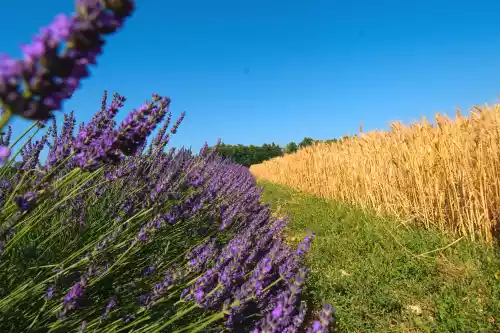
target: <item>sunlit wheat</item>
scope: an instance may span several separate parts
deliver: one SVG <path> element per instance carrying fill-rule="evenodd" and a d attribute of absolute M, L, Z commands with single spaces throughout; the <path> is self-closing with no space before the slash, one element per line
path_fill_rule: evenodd
<path fill-rule="evenodd" d="M 258 178 L 290 186 L 319 196 L 357 205 L 381 214 L 392 215 L 405 220 L 411 219 L 427 227 L 432 227 L 492 244 L 495 224 L 500 214 L 500 105 L 473 108 L 469 117 L 462 116 L 458 110 L 454 119 L 437 113 L 434 125 L 424 118 L 415 123 L 407 125 L 397 122 L 390 124 L 391 131 L 374 131 L 337 143 L 319 143 L 301 150 L 296 153 L 273 159 L 252 167 L 251 171 Z"/>

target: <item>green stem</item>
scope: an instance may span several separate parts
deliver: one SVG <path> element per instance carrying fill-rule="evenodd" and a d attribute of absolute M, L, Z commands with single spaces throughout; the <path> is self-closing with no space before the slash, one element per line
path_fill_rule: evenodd
<path fill-rule="evenodd" d="M 20 153 L 22 149 L 25 145 L 26 143 L 21 147 L 17 150 L 17 151 L 2 168 L 2 169 L 0 173 L 0 177 L 3 178 L 5 174 L 5 173 L 11 166 L 15 160 L 15 159 Z M 25 136 L 26 136 L 37 123 L 35 123 L 29 127 L 24 133 L 19 136 L 13 144 L 11 144 L 9 148 L 11 149 Z M 38 133 L 39 129 L 37 129 L 37 131 L 32 135 L 30 137 L 27 141 L 28 142 Z"/>
<path fill-rule="evenodd" d="M 21 179 L 16 186 L 9 197 L 6 202 L 8 202 L 12 201 L 19 188 L 22 186 L 25 179 L 26 178 L 28 177 L 31 171 L 35 171 L 33 170 L 28 170 L 28 172 L 27 172 L 23 175 Z"/>
<path fill-rule="evenodd" d="M 153 332 L 160 332 L 174 322 L 181 318 L 185 315 L 189 313 L 193 310 L 199 307 L 195 304 L 190 307 L 187 308 L 182 311 L 177 313 L 169 320 L 165 322 L 158 328 Z M 152 332 L 154 331 L 149 331 Z"/>
<path fill-rule="evenodd" d="M 38 186 L 39 186 L 42 184 L 51 176 L 62 166 L 72 157 L 73 157 L 75 153 L 72 153 L 66 158 L 62 161 L 47 174 L 45 175 L 39 183 Z"/>
<path fill-rule="evenodd" d="M 32 330 L 31 329 L 37 321 L 40 316 L 45 309 L 47 304 L 47 300 L 39 311 L 37 315 L 33 320 L 29 327 L 28 326 L 28 330 Z"/>
<path fill-rule="evenodd" d="M 3 113 L 0 119 L 0 131 L 8 123 L 12 115 L 12 111 L 10 107 L 9 107 L 4 104 L 3 107 L 4 108 Z"/>
<path fill-rule="evenodd" d="M 173 333 L 179 333 L 187 331 L 194 333 L 194 332 L 198 332 L 202 330 L 206 327 L 215 322 L 224 318 L 225 314 L 225 312 L 221 312 L 211 316 L 208 320 L 203 321 L 199 321 L 191 324 L 186 327 L 179 330 L 174 331 Z"/>
<path fill-rule="evenodd" d="M 34 123 L 24 132 L 10 145 L 10 148 L 12 148 L 28 133 L 36 126 L 40 123 L 38 121 Z M 36 131 L 38 132 L 38 131 L 40 128 Z"/>
<path fill-rule="evenodd" d="M 113 265 L 106 270 L 103 274 L 99 276 L 90 283 L 89 282 L 89 287 L 93 286 L 93 285 L 101 280 L 109 274 L 113 268 L 117 266 L 125 257 L 131 250 L 135 248 L 136 243 L 132 243 L 132 245 L 121 255 L 118 258 L 113 264 Z"/>

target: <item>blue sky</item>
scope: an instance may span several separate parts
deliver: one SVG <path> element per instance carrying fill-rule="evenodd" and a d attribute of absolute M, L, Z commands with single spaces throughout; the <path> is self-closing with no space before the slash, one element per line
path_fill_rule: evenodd
<path fill-rule="evenodd" d="M 225 143 L 260 144 L 273 141 L 282 145 L 308 136 L 318 139 L 327 139 L 357 132 L 362 121 L 364 130 L 383 129 L 393 120 L 412 121 L 423 115 L 431 116 L 437 112 L 454 113 L 457 106 L 465 110 L 476 104 L 495 102 L 500 91 L 500 1 L 478 0 L 473 2 L 441 1 L 326 1 L 308 0 L 268 1 L 216 0 L 212 1 L 190 0 L 177 1 L 137 0 L 137 11 L 118 34 L 109 37 L 103 54 L 73 99 L 64 104 L 64 111 L 75 110 L 79 120 L 88 120 L 99 107 L 102 91 L 118 92 L 129 98 L 119 120 L 128 111 L 139 106 L 155 92 L 171 97 L 174 117 L 186 110 L 186 118 L 172 144 L 199 148 L 206 141 L 213 145 L 220 136 Z M 0 27 L 2 37 L 1 52 L 20 58 L 20 43 L 29 42 L 33 34 L 60 12 L 69 13 L 73 11 L 73 0 L 25 1 L 2 1 Z M 12 123 L 17 134 L 26 126 L 26 122 L 17 120 Z"/>

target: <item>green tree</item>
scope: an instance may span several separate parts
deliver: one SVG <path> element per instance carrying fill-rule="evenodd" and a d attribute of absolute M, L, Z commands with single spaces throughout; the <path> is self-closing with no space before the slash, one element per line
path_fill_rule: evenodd
<path fill-rule="evenodd" d="M 221 156 L 225 157 L 230 158 L 233 162 L 248 166 L 261 163 L 266 160 L 279 156 L 283 156 L 283 149 L 278 145 L 274 143 L 269 144 L 265 144 L 262 146 L 253 146 L 255 145 L 245 146 L 240 144 L 238 145 L 230 145 L 221 143 L 217 149 L 217 153 Z"/>
<path fill-rule="evenodd" d="M 315 141 L 315 140 L 309 137 L 305 137 L 299 144 L 299 148 L 301 149 L 308 146 L 312 145 Z"/>
<path fill-rule="evenodd" d="M 292 153 L 296 152 L 298 149 L 298 145 L 294 142 L 293 141 L 289 143 L 285 146 L 285 153 L 289 154 Z"/>

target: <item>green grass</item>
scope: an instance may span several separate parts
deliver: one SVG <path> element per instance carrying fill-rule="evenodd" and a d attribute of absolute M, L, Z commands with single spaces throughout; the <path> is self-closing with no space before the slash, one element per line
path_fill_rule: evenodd
<path fill-rule="evenodd" d="M 264 186 L 263 201 L 270 204 L 277 215 L 287 215 L 291 218 L 288 232 L 290 241 L 305 236 L 307 229 L 314 231 L 316 236 L 306 261 L 311 270 L 308 285 L 309 301 L 317 306 L 327 301 L 337 309 L 339 332 L 500 332 L 500 257 L 498 249 L 490 250 L 471 243 L 463 239 L 447 247 L 454 240 L 435 231 L 427 231 L 391 220 L 378 218 L 355 209 L 297 192 L 282 186 L 261 182 Z M 417 255 L 443 247 L 447 248 L 422 256 Z"/>

